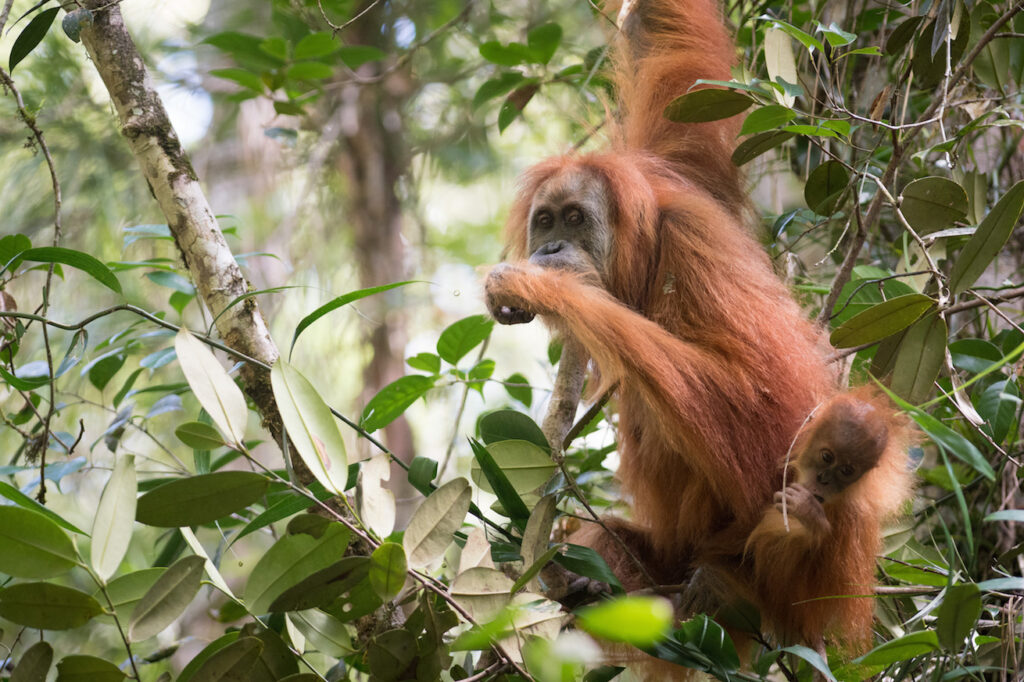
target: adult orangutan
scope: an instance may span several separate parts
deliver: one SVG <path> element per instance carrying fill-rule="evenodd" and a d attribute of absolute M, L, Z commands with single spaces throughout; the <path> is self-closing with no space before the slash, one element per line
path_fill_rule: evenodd
<path fill-rule="evenodd" d="M 748 207 L 741 176 L 730 159 L 740 121 L 732 119 L 696 124 L 673 123 L 662 115 L 667 104 L 702 79 L 728 80 L 735 49 L 715 0 L 639 0 L 624 23 L 614 62 L 619 111 L 612 124 L 608 151 L 551 158 L 531 168 L 523 178 L 508 223 L 508 262 L 496 266 L 485 279 L 486 302 L 495 319 L 506 324 L 525 323 L 540 315 L 551 328 L 577 341 L 594 361 L 602 390 L 618 384 L 620 479 L 633 504 L 633 523 L 609 521 L 658 583 L 682 583 L 710 552 L 739 557 L 782 483 L 781 462 L 808 413 L 836 392 L 819 333 L 805 318 L 743 222 Z M 624 578 L 627 589 L 647 586 L 614 541 L 596 529 L 588 540 Z M 848 586 L 834 584 L 836 594 L 849 594 Z M 855 546 L 857 560 L 874 562 Z M 748 563 L 735 562 L 737 572 L 750 571 Z"/>

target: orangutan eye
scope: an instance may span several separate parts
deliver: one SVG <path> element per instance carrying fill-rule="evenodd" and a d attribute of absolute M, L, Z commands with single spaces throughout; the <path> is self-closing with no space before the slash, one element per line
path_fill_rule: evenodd
<path fill-rule="evenodd" d="M 827 449 L 823 449 L 821 452 L 822 461 L 826 464 L 831 464 L 835 459 L 834 455 L 831 451 Z"/>
<path fill-rule="evenodd" d="M 853 466 L 849 464 L 847 464 L 840 467 L 839 472 L 842 477 L 847 478 L 851 478 L 855 475 L 855 470 Z"/>
<path fill-rule="evenodd" d="M 584 218 L 583 213 L 578 207 L 573 207 L 566 210 L 565 215 L 565 222 L 569 225 L 578 225 L 582 224 Z"/>
<path fill-rule="evenodd" d="M 547 211 L 539 211 L 534 218 L 534 225 L 540 228 L 547 229 L 551 227 L 553 223 L 553 217 L 551 213 Z"/>

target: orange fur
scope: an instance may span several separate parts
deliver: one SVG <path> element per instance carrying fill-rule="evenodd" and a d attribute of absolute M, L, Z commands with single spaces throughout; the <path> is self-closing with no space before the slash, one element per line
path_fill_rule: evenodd
<path fill-rule="evenodd" d="M 743 223 L 747 202 L 739 172 L 729 161 L 739 121 L 735 119 L 698 124 L 674 124 L 661 116 L 666 104 L 692 87 L 697 78 L 727 80 L 735 51 L 715 0 L 640 0 L 624 30 L 615 67 L 622 112 L 612 127 L 610 151 L 549 158 L 524 175 L 507 226 L 509 262 L 491 271 L 486 286 L 490 305 L 511 306 L 543 316 L 548 324 L 577 338 L 596 363 L 603 389 L 618 383 L 620 475 L 625 492 L 632 498 L 634 522 L 625 535 L 641 534 L 640 554 L 657 580 L 680 580 L 710 557 L 739 556 L 782 482 L 780 462 L 809 411 L 836 392 L 820 332 L 807 321 Z M 860 487 L 867 495 L 855 497 L 834 521 L 835 533 L 826 541 L 835 547 L 808 574 L 800 550 L 782 542 L 753 540 L 759 568 L 755 602 L 770 611 L 781 632 L 814 635 L 834 622 L 834 602 L 816 601 L 796 609 L 792 602 L 819 595 L 868 591 L 872 581 L 881 500 L 904 500 L 904 475 L 887 465 L 870 474 Z M 601 286 L 582 273 L 540 267 L 527 262 L 531 199 L 542 189 L 577 186 L 582 175 L 602 184 L 611 215 L 612 249 Z M 615 543 L 590 530 L 586 534 L 616 569 L 630 571 Z M 844 600 L 843 612 L 863 624 L 868 600 Z M 747 583 L 751 572 L 737 563 L 730 578 Z"/>

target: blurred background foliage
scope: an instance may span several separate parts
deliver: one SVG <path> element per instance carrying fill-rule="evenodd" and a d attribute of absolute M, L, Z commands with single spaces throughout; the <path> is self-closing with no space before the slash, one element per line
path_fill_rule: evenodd
<path fill-rule="evenodd" d="M 501 228 L 518 173 L 553 152 L 597 148 L 613 97 L 602 74 L 611 22 L 586 2 L 278 0 L 262 3 L 129 0 L 121 8 L 245 274 L 283 351 L 303 317 L 346 291 L 416 280 L 333 312 L 305 331 L 291 358 L 329 404 L 354 417 L 403 375 L 427 375 L 402 399 L 376 399 L 383 442 L 405 462 L 434 460 L 438 484 L 476 468 L 473 482 L 493 490 L 466 435 L 482 436 L 478 415 L 505 406 L 541 419 L 558 355 L 539 324 L 491 331 L 480 315 L 479 267 L 501 260 Z M 727 5 L 742 52 L 735 83 L 714 105 L 745 111 L 744 140 L 736 160 L 746 164 L 762 243 L 809 311 L 831 327 L 839 361 L 858 383 L 887 374 L 928 436 L 914 456 L 923 485 L 912 516 L 892 534 L 881 566 L 889 587 L 921 587 L 921 594 L 880 598 L 880 641 L 905 641 L 837 674 L 858 680 L 887 668 L 894 679 L 1011 679 L 1021 666 L 1020 617 L 1020 438 L 1021 276 L 1024 242 L 1019 231 L 1024 31 L 1019 2 L 734 1 Z M 88 529 L 118 453 L 135 455 L 142 491 L 172 477 L 212 471 L 232 460 L 230 448 L 184 448 L 174 429 L 201 414 L 175 360 L 174 334 L 125 311 L 91 322 L 87 336 L 51 330 L 52 364 L 64 362 L 47 437 L 47 353 L 37 325 L 4 327 L 0 481 L 29 497 L 39 494 L 39 454 L 46 447 L 47 505 L 76 527 Z M 61 265 L 42 309 L 47 266 L 15 259 L 23 242 L 1 241 L 3 306 L 71 323 L 118 303 L 130 303 L 174 323 L 202 331 L 210 326 L 161 216 L 121 136 L 107 94 L 83 51 L 55 22 L 27 57 L 8 71 L 51 150 L 61 186 L 62 247 L 92 255 L 117 275 L 121 295 L 99 285 L 84 269 Z M 48 167 L 8 90 L 0 102 L 0 237 L 26 236 L 36 248 L 53 244 L 54 205 Z M 245 612 L 212 590 L 143 652 L 157 661 L 139 668 L 146 680 L 181 668 Z M 568 453 L 569 467 L 596 509 L 625 511 L 614 486 L 614 410 L 608 407 Z M 263 509 L 258 503 L 200 534 L 230 585 L 244 584 L 259 556 L 285 532 L 280 524 L 228 547 L 233 532 Z M 122 571 L 170 565 L 185 548 L 181 536 L 136 524 Z M 79 627 L 51 638 L 60 653 L 85 652 L 127 666 L 117 630 Z M 568 638 L 526 654 L 532 676 L 570 680 L 582 670 Z M 31 22 L 53 4 L 17 0 L 9 10 L 0 56 L 8 54 Z M 713 674 L 729 676 L 731 657 L 707 648 L 690 630 L 673 635 Z M 424 499 L 400 468 L 391 467 L 400 529 Z M 336 653 L 311 660 L 336 677 L 366 672 L 367 658 Z M 894 322 L 871 325 L 870 312 L 891 299 L 912 294 L 920 304 Z M 972 272 L 955 264 L 1004 198 Z M 353 429 L 341 429 L 351 462 L 377 454 Z M 584 513 L 557 478 L 535 492 L 558 493 L 562 512 Z M 18 661 L 29 638 L 6 624 L 0 641 Z M 444 353 L 437 343 L 446 328 L 474 341 L 466 350 Z M 272 469 L 282 466 L 276 446 L 252 442 L 250 452 Z M 495 559 L 515 557 L 519 548 L 493 535 Z M 459 665 L 478 674 L 492 662 L 459 654 Z M 513 419 L 506 432 L 528 441 L 531 428 Z M 869 220 L 880 183 L 892 195 Z M 69 584 L 94 593 L 87 576 L 72 572 Z M 473 499 L 485 509 L 495 498 L 474 488 Z M 517 490 L 530 510 L 541 496 Z M 865 243 L 854 259 L 845 257 L 855 239 Z M 991 36 L 993 21 L 1018 11 Z M 788 666 L 810 674 L 800 656 Z"/>

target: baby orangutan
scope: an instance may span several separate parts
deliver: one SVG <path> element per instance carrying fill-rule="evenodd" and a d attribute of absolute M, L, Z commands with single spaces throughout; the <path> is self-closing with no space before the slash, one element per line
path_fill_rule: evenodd
<path fill-rule="evenodd" d="M 821 406 L 797 439 L 788 473 L 796 480 L 774 495 L 775 502 L 748 538 L 743 563 L 753 571 L 753 599 L 760 607 L 767 626 L 781 643 L 802 642 L 824 654 L 824 639 L 829 636 L 848 649 L 860 650 L 870 642 L 876 556 L 881 548 L 881 523 L 899 511 L 911 492 L 911 477 L 906 456 L 911 434 L 906 420 L 869 389 L 863 388 L 837 395 Z"/>

